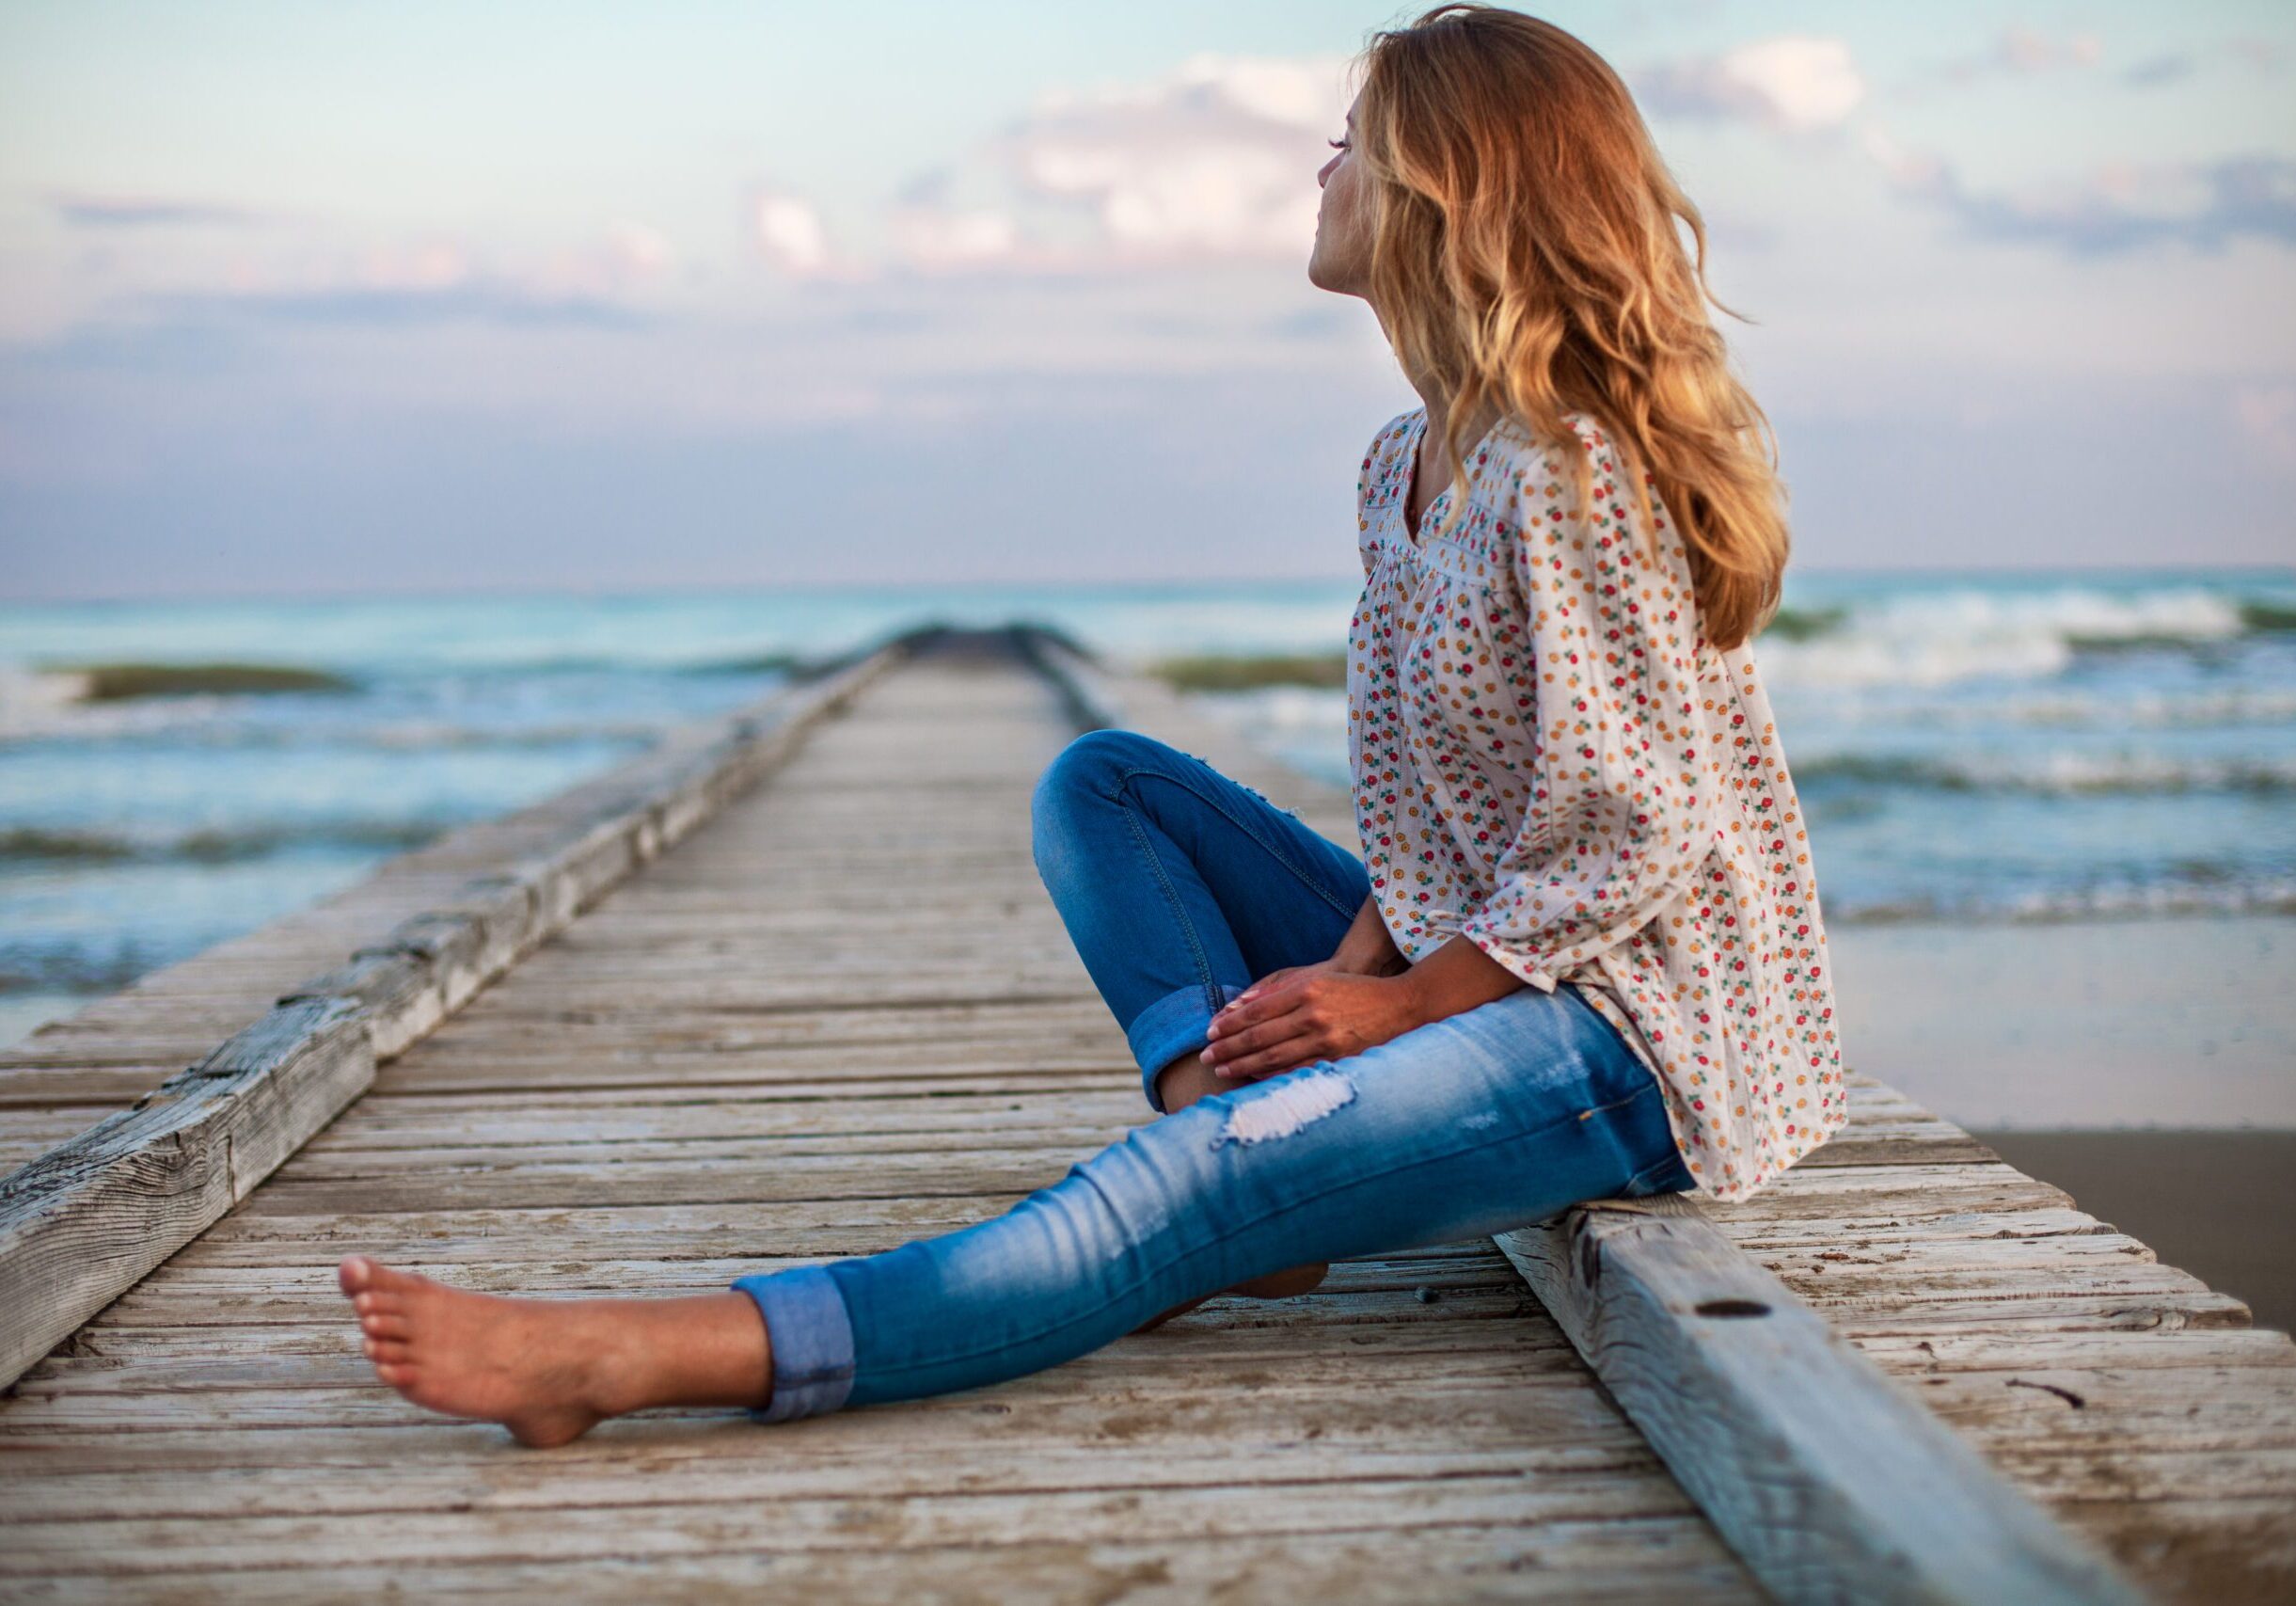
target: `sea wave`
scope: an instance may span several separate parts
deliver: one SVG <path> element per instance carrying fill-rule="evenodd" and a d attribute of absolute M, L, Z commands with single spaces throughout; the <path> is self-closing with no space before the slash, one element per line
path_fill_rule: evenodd
<path fill-rule="evenodd" d="M 2016 727 L 2072 733 L 2285 727 L 2296 723 L 2296 686 L 2202 683 L 2169 687 L 2092 686 L 2054 683 L 1987 689 L 1982 695 L 1891 695 L 1892 688 L 1877 684 L 1850 688 L 1781 688 L 1798 704 L 1818 693 L 1830 715 L 1857 714 L 1860 726 L 1888 725 L 1910 732 Z M 1193 692 L 1200 707 L 1255 732 L 1283 738 L 1346 729 L 1345 692 L 1308 686 L 1271 685 L 1245 691 Z"/>
<path fill-rule="evenodd" d="M 163 833 L 18 826 L 0 830 L 0 867 L 125 863 L 215 864 L 261 858 L 283 852 L 319 851 L 368 853 L 404 851 L 433 841 L 447 826 L 436 820 L 318 820 Z"/>
<path fill-rule="evenodd" d="M 1886 718 L 1909 727 L 1933 728 L 1981 725 L 2012 725 L 2044 728 L 2111 730 L 2288 725 L 2296 722 L 2296 687 L 2208 684 L 2146 689 L 2116 684 L 2108 688 L 2072 687 L 2018 689 L 1970 700 L 1937 699 L 1887 708 Z"/>
<path fill-rule="evenodd" d="M 1793 628 L 1758 636 L 1754 650 L 1767 678 L 1775 688 L 1853 689 L 1871 686 L 1938 686 L 1983 678 L 2039 680 L 2064 674 L 2082 654 L 2163 647 L 2185 651 L 2221 649 L 2253 635 L 2283 633 L 2280 609 L 2196 585 L 2130 593 L 2070 586 L 2047 591 L 1989 593 L 1959 588 L 1868 600 L 1825 612 L 1796 614 Z"/>
<path fill-rule="evenodd" d="M 485 725 L 429 717 L 351 719 L 326 723 L 276 723 L 246 718 L 233 699 L 203 695 L 153 701 L 85 704 L 25 698 L 12 704 L 0 700 L 0 742 L 70 741 L 74 743 L 162 742 L 180 749 L 263 751 L 376 750 L 401 752 L 543 749 L 596 743 L 639 744 L 659 739 L 667 722 L 659 718 L 622 720 L 578 719 L 525 724 Z"/>
<path fill-rule="evenodd" d="M 2051 682 L 2086 660 L 2160 650 L 2209 660 L 2249 645 L 2296 640 L 2296 607 L 2200 584 L 2130 591 L 2070 585 L 2044 590 L 1985 591 L 1972 587 L 1937 589 L 1782 609 L 1753 645 L 1766 679 L 1775 689 L 1837 693 L 1873 689 L 1924 690 L 1987 679 L 2032 684 Z M 1141 660 L 1132 667 L 1158 670 L 1185 690 L 1238 692 L 1254 689 L 1328 687 L 1339 654 L 1243 650 L 1209 660 Z M 2225 717 L 2246 720 L 2286 717 L 2294 704 L 2281 692 L 2217 690 Z M 2053 708 L 2036 704 L 2036 719 L 2093 717 L 2098 710 L 2060 699 Z M 2158 718 L 2179 722 L 2191 711 L 2178 698 L 2153 696 Z M 2147 718 L 2145 693 L 2138 692 L 2130 717 Z"/>
<path fill-rule="evenodd" d="M 2223 792 L 2272 795 L 2296 792 L 2296 757 L 2188 757 L 2148 754 L 2053 752 L 2024 755 L 1941 756 L 1840 753 L 1801 757 L 1790 766 L 1798 787 L 1813 793 L 1836 785 L 1966 792 L 2018 792 L 2051 795 L 2118 795 Z"/>
<path fill-rule="evenodd" d="M 124 988 L 166 960 L 166 956 L 146 952 L 128 942 L 107 952 L 91 951 L 76 945 L 32 946 L 21 944 L 0 945 L 0 995 L 23 993 L 56 993 L 97 996 Z"/>
<path fill-rule="evenodd" d="M 1828 896 L 1822 902 L 1829 927 L 1913 924 L 2057 924 L 2106 920 L 2252 914 L 2296 914 L 2296 874 L 2258 874 L 2244 868 L 2187 867 L 2164 876 L 2029 890 L 2009 896 L 1945 893 L 1862 897 L 1852 894 Z"/>

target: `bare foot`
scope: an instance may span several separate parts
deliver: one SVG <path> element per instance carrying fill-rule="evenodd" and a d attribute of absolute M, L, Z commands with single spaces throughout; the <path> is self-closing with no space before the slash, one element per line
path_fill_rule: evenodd
<path fill-rule="evenodd" d="M 342 1261 L 338 1278 L 358 1314 L 366 1351 L 380 1379 L 414 1403 L 446 1414 L 502 1423 L 520 1442 L 538 1448 L 566 1443 L 609 1416 L 660 1406 L 761 1406 L 768 1400 L 771 1374 L 769 1339 L 754 1301 L 738 1291 L 695 1296 L 576 1300 L 505 1298 L 457 1290 L 356 1255 Z"/>
<path fill-rule="evenodd" d="M 635 1408 L 611 1396 L 607 1376 L 619 1336 L 592 1313 L 603 1301 L 548 1301 L 505 1298 L 453 1289 L 420 1276 L 395 1271 L 364 1256 L 350 1256 L 339 1267 L 339 1282 L 358 1314 L 367 1356 L 380 1379 L 417 1405 L 444 1414 L 500 1423 L 523 1444 L 543 1448 L 569 1442 L 618 1409 Z"/>

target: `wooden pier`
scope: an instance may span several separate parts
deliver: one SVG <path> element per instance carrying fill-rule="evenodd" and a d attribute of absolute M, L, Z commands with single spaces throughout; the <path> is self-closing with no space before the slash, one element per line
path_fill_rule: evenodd
<path fill-rule="evenodd" d="M 1029 864 L 1027 793 L 1046 762 L 1085 724 L 1123 722 L 1199 754 L 1352 845 L 1347 800 L 1251 754 L 1155 684 L 1104 673 L 1036 631 L 910 637 L 521 816 L 458 834 L 308 912 L 159 974 L 0 1055 L 1 1229 L 0 1444 L 0 1600 L 637 1597 L 895 1601 L 2063 1599 L 2258 1602 L 2296 1599 L 2296 1344 L 1888 1088 L 1852 1073 L 1850 1125 L 1751 1201 L 1576 1212 L 1521 1233 L 1340 1264 L 1317 1293 L 1284 1302 L 1226 1297 L 1065 1366 L 995 1388 L 763 1427 L 734 1412 L 647 1412 L 549 1453 L 520 1450 L 498 1428 L 429 1418 L 372 1380 L 333 1270 L 354 1249 L 475 1288 L 542 1295 L 716 1292 L 743 1272 L 882 1249 L 997 1213 L 1148 1118 L 1135 1070 Z"/>

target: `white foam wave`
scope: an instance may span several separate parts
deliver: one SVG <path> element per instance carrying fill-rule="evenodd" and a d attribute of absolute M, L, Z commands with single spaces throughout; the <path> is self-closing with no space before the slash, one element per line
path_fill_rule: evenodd
<path fill-rule="evenodd" d="M 1851 689 L 1871 686 L 1935 686 L 1987 677 L 2042 679 L 2064 672 L 2082 644 L 2165 642 L 2198 644 L 2231 641 L 2244 632 L 2237 602 L 2224 595 L 2193 586 L 2124 596 L 2076 586 L 2049 591 L 1989 594 L 1965 589 L 1869 601 L 1853 608 L 1837 627 L 1798 641 L 1768 636 L 1758 639 L 1754 653 L 1774 688 Z"/>
<path fill-rule="evenodd" d="M 1838 896 L 1825 903 L 1829 926 L 1934 923 L 2044 924 L 2143 918 L 2296 914 L 2296 876 L 2248 873 L 2220 880 L 2177 876 L 2078 887 L 2028 890 L 1995 898 L 1937 897 L 1865 899 Z"/>
<path fill-rule="evenodd" d="M 92 686 L 92 677 L 83 673 L 42 671 L 0 664 L 0 738 L 35 733 L 66 721 Z"/>

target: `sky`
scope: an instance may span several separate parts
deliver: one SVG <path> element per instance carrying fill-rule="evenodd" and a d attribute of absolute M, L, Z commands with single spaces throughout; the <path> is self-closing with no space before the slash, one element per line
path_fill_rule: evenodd
<path fill-rule="evenodd" d="M 1317 184 L 1371 32 L 1417 14 L 1321 0 L 1022 0 L 487 5 L 0 0 L 0 598 L 654 589 L 868 581 L 1019 583 L 1347 576 L 1357 564 L 1352 501 L 1360 454 L 1380 425 L 1416 403 L 1365 304 L 1306 282 Z M 2275 0 L 2063 4 L 1626 0 L 1526 7 L 1581 36 L 1620 71 L 1712 233 L 1711 280 L 1739 371 L 1776 424 L 1799 565 L 1841 571 L 2277 564 L 2296 550 L 2296 8 Z"/>

